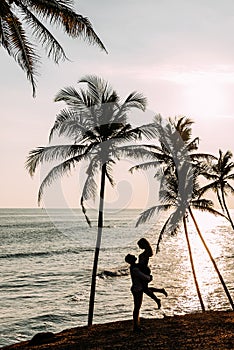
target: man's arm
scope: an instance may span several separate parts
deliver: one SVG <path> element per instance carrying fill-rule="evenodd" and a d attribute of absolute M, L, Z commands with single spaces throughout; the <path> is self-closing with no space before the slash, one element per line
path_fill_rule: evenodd
<path fill-rule="evenodd" d="M 134 275 L 135 276 L 139 278 L 144 281 L 150 282 L 152 280 L 152 276 L 151 275 L 147 275 L 140 271 L 141 270 L 137 267 L 134 267 L 132 271 Z"/>

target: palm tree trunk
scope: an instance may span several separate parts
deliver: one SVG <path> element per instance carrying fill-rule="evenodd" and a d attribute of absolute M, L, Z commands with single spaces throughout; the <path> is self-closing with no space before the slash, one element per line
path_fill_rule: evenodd
<path fill-rule="evenodd" d="M 183 218 L 184 229 L 187 243 L 191 266 L 193 275 L 196 288 L 197 292 L 201 307 L 203 312 L 205 311 L 205 308 L 200 291 L 198 283 L 194 266 L 192 254 L 191 248 L 188 235 L 186 220 L 185 215 Z"/>
<path fill-rule="evenodd" d="M 211 253 L 209 249 L 204 240 L 199 228 L 192 212 L 191 208 L 189 206 L 189 212 L 191 216 L 197 231 L 200 238 L 204 246 L 217 273 L 221 283 L 228 298 L 231 306 L 234 311 L 234 304 L 230 294 L 226 285 L 221 274 Z"/>
<path fill-rule="evenodd" d="M 217 190 L 217 197 L 221 208 L 224 213 L 225 213 L 225 209 L 223 205 L 221 197 L 220 198 L 219 187 Z"/>
<path fill-rule="evenodd" d="M 234 225 L 231 218 L 228 208 L 226 204 L 224 193 L 224 191 L 222 187 L 221 189 L 222 199 L 224 208 L 225 208 L 226 213 L 231 224 L 233 231 L 234 229 Z"/>
<path fill-rule="evenodd" d="M 94 258 L 93 267 L 92 278 L 90 294 L 89 307 L 88 322 L 88 326 L 92 325 L 94 309 L 95 292 L 96 284 L 96 278 L 98 262 L 99 253 L 101 242 L 102 231 L 103 225 L 103 218 L 104 198 L 105 180 L 106 168 L 106 164 L 105 162 L 102 166 L 101 177 L 101 185 L 100 192 L 99 205 L 98 226 L 98 232 L 97 236 L 95 253 Z"/>

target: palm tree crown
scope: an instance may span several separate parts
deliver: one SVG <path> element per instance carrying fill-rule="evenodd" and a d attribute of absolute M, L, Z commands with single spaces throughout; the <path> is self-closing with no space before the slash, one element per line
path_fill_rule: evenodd
<path fill-rule="evenodd" d="M 0 44 L 16 61 L 26 73 L 27 77 L 30 81 L 33 89 L 33 96 L 35 96 L 36 83 L 35 78 L 37 74 L 37 65 L 40 60 L 40 55 L 35 48 L 37 43 L 40 43 L 46 50 L 48 57 L 50 57 L 57 63 L 62 59 L 66 59 L 66 55 L 61 45 L 47 28 L 44 23 L 47 21 L 52 25 L 63 28 L 65 33 L 73 38 L 80 37 L 86 40 L 91 44 L 97 44 L 102 50 L 106 49 L 93 29 L 91 24 L 88 19 L 76 13 L 73 8 L 73 0 L 52 0 L 48 1 L 42 0 L 1 0 L 0 5 Z M 32 43 L 31 38 L 35 39 L 36 43 Z"/>
<path fill-rule="evenodd" d="M 232 155 L 231 151 L 227 151 L 224 153 L 219 149 L 219 158 L 214 162 L 209 163 L 207 169 L 203 174 L 207 179 L 211 181 L 211 182 L 204 186 L 200 191 L 200 195 L 202 195 L 208 191 L 212 190 L 216 193 L 220 206 L 224 213 L 226 213 L 231 224 L 234 230 L 234 225 L 231 217 L 226 203 L 226 199 L 225 199 L 228 194 L 234 194 L 234 189 L 233 185 L 229 182 L 234 180 L 234 162 L 230 159 L 232 159 Z"/>
<path fill-rule="evenodd" d="M 191 126 L 193 122 L 189 118 L 183 117 L 170 118 L 165 122 L 160 115 L 156 115 L 153 122 L 150 127 L 155 129 L 155 135 L 159 142 L 159 145 L 144 146 L 148 151 L 148 161 L 133 167 L 131 170 L 136 169 L 141 169 L 146 170 L 153 167 L 157 170 L 155 175 L 160 181 L 160 195 L 164 202 L 167 201 L 167 195 L 169 196 L 168 200 L 171 204 L 173 194 L 174 198 L 174 204 L 177 208 L 175 219 L 176 223 L 178 219 L 177 214 L 183 217 L 191 199 L 194 199 L 195 192 L 197 196 L 197 186 L 198 168 L 200 170 L 202 160 L 213 159 L 213 155 L 195 152 L 198 148 L 198 138 L 191 139 Z M 145 222 L 153 215 L 156 210 L 160 210 L 161 206 L 153 206 L 141 214 L 137 224 Z M 167 189 L 172 186 L 171 192 Z"/>
<path fill-rule="evenodd" d="M 127 121 L 127 114 L 130 109 L 135 108 L 144 110 L 146 105 L 146 99 L 140 94 L 136 92 L 131 93 L 122 104 L 120 98 L 114 90 L 105 81 L 98 77 L 94 76 L 85 76 L 78 82 L 87 84 L 87 91 L 81 88 L 79 91 L 71 87 L 63 89 L 56 95 L 55 101 L 62 101 L 66 103 L 67 108 L 62 110 L 58 115 L 50 133 L 49 139 L 51 142 L 55 135 L 64 136 L 72 140 L 72 144 L 66 145 L 50 145 L 46 147 L 39 147 L 31 151 L 26 166 L 32 176 L 40 162 L 56 160 L 62 162 L 50 171 L 41 184 L 38 196 L 38 202 L 40 203 L 45 187 L 68 171 L 81 161 L 88 161 L 87 176 L 82 195 L 81 200 L 83 206 L 83 201 L 95 197 L 97 188 L 95 177 L 100 170 L 103 164 L 106 164 L 106 175 L 111 184 L 114 184 L 111 170 L 115 160 L 113 159 L 118 159 L 123 155 L 134 156 L 134 151 L 131 145 L 127 146 L 122 144 L 139 138 L 144 131 L 139 128 L 132 128 Z"/>
<path fill-rule="evenodd" d="M 143 223 L 151 217 L 156 210 L 166 210 L 172 207 L 177 208 L 172 216 L 170 221 L 172 225 L 168 225 L 173 233 L 185 214 L 186 210 L 191 203 L 198 206 L 197 198 L 199 189 L 198 178 L 203 167 L 202 161 L 206 159 L 214 159 L 212 155 L 197 152 L 198 148 L 198 138 L 191 139 L 191 126 L 193 121 L 186 117 L 181 117 L 169 118 L 168 122 L 162 119 L 161 115 L 156 115 L 151 127 L 154 125 L 159 145 L 152 145 L 148 147 L 149 151 L 148 162 L 137 165 L 132 169 L 146 169 L 152 167 L 157 169 L 155 177 L 160 180 L 160 198 L 164 205 L 153 206 L 141 214 L 137 224 Z M 203 207 L 211 207 L 207 204 L 203 203 Z M 201 206 L 202 201 L 200 201 Z"/>

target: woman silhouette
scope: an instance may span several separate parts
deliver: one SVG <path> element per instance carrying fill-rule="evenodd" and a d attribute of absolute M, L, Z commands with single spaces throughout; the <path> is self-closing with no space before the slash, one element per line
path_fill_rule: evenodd
<path fill-rule="evenodd" d="M 147 275 L 151 275 L 151 271 L 148 265 L 149 263 L 149 258 L 153 256 L 153 252 L 150 244 L 145 238 L 141 238 L 137 243 L 140 249 L 141 249 L 145 250 L 139 255 L 138 260 L 138 264 L 140 271 Z M 144 281 L 143 284 L 143 292 L 151 298 L 157 303 L 159 310 L 161 306 L 161 300 L 155 296 L 154 292 L 162 293 L 163 294 L 167 297 L 167 293 L 165 289 L 161 288 L 162 289 L 152 287 L 148 287 L 148 281 Z"/>

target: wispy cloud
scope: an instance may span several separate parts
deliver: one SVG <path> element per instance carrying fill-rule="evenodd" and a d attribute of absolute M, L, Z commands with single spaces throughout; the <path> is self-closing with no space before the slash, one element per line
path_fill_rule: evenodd
<path fill-rule="evenodd" d="M 234 66 L 229 66 L 221 65 L 219 66 L 207 67 L 194 69 L 191 67 L 188 69 L 180 67 L 173 67 L 172 69 L 164 70 L 161 76 L 161 79 L 173 82 L 180 84 L 195 84 L 204 82 L 215 83 L 219 84 L 220 83 L 234 83 Z"/>

